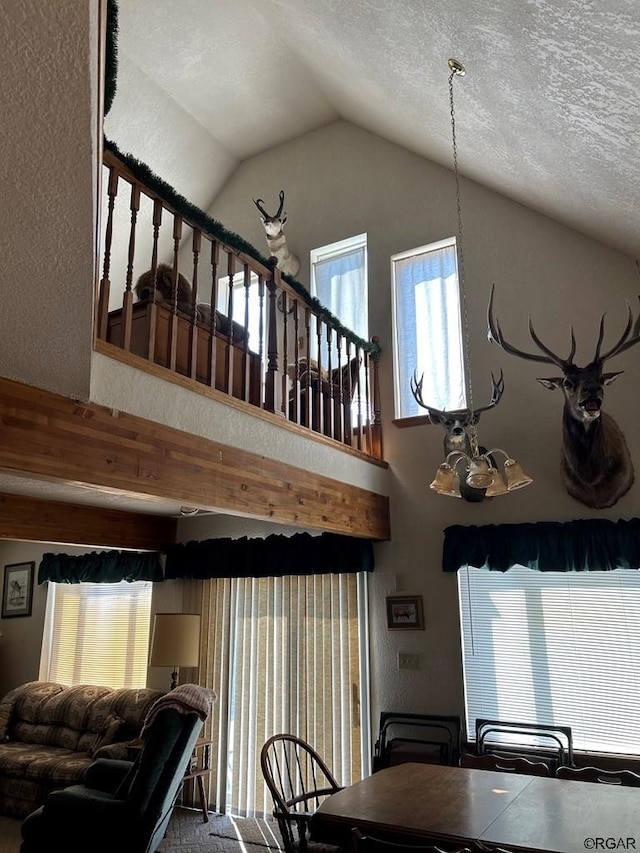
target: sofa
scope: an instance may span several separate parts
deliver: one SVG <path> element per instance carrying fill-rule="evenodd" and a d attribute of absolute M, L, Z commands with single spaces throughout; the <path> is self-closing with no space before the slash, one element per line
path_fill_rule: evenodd
<path fill-rule="evenodd" d="M 22 819 L 40 806 L 50 792 L 81 782 L 87 767 L 98 758 L 128 759 L 132 756 L 127 742 L 138 738 L 145 718 L 151 706 L 164 692 L 147 688 L 135 689 L 85 685 L 69 686 L 53 682 L 31 681 L 9 691 L 0 701 L 0 813 Z"/>

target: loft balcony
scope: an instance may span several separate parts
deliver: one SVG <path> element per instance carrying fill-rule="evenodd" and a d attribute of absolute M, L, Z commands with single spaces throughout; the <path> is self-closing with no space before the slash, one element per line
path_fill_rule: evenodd
<path fill-rule="evenodd" d="M 364 342 L 337 320 L 295 280 L 281 274 L 273 259 L 263 259 L 255 249 L 162 186 L 140 166 L 112 150 L 104 150 L 104 191 L 101 266 L 96 324 L 96 350 L 167 379 L 177 377 L 192 390 L 246 410 L 335 447 L 377 461 L 383 460 L 378 369 L 379 350 L 375 340 Z"/>

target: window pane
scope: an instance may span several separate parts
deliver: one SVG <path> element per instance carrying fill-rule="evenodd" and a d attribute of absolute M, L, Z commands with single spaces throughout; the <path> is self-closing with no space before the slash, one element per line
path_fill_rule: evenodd
<path fill-rule="evenodd" d="M 575 749 L 632 754 L 640 752 L 640 708 L 637 702 L 637 686 L 640 682 L 640 572 L 628 570 L 604 572 L 538 572 L 518 566 L 504 573 L 469 568 L 459 571 L 459 581 L 468 736 L 475 736 L 475 717 L 572 726 Z"/>
<path fill-rule="evenodd" d="M 152 588 L 151 582 L 124 582 L 112 584 L 58 584 L 50 582 L 48 588 L 44 635 L 39 678 L 72 685 L 85 683 L 114 687 L 146 687 Z"/>
<path fill-rule="evenodd" d="M 365 340 L 368 336 L 368 315 L 365 246 L 313 263 L 314 292 L 321 304 L 327 308 L 348 328 Z"/>
<path fill-rule="evenodd" d="M 415 373 L 419 381 L 423 375 L 422 398 L 425 403 L 440 410 L 454 410 L 466 407 L 463 349 L 455 239 L 392 257 L 392 268 L 394 308 L 396 411 L 396 417 L 409 417 L 426 413 L 415 400 L 411 391 L 410 382 Z"/>

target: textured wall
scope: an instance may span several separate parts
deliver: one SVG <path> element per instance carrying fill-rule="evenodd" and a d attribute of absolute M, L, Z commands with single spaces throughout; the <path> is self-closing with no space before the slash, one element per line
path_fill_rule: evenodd
<path fill-rule="evenodd" d="M 29 0 L 13 0 L 0 6 L 0 65 L 2 121 L 0 127 L 0 230 L 2 237 L 2 310 L 0 314 L 0 374 L 70 396 L 88 398 L 92 325 L 96 114 L 97 4 L 84 0 L 52 4 Z"/>
<path fill-rule="evenodd" d="M 486 309 L 491 283 L 496 282 L 496 311 L 508 335 L 519 345 L 528 348 L 527 315 L 531 311 L 537 328 L 549 345 L 565 356 L 569 350 L 569 324 L 575 324 L 579 364 L 593 357 L 600 314 L 607 310 L 608 341 L 621 332 L 625 318 L 624 296 L 632 299 L 639 285 L 633 260 L 500 196 L 464 180 L 462 184 L 467 292 L 471 327 L 471 358 L 475 405 L 489 401 L 491 371 L 504 370 L 506 390 L 497 410 L 483 414 L 479 432 L 483 443 L 508 449 L 535 479 L 532 487 L 478 505 L 436 495 L 427 488 L 442 454 L 442 432 L 433 426 L 399 429 L 391 424 L 393 404 L 390 255 L 455 234 L 454 186 L 451 173 L 347 123 L 338 122 L 243 163 L 210 212 L 259 246 L 261 225 L 247 201 L 253 196 L 274 197 L 282 185 L 287 191 L 289 245 L 303 261 L 300 280 L 308 283 L 309 249 L 362 232 L 368 232 L 370 305 L 370 333 L 379 335 L 383 349 L 381 372 L 385 456 L 390 464 L 392 542 L 376 545 L 376 572 L 372 575 L 370 600 L 374 725 L 378 710 L 462 712 L 463 700 L 456 577 L 441 573 L 442 532 L 449 523 L 476 524 L 596 517 L 629 517 L 638 513 L 639 484 L 611 510 L 598 512 L 582 506 L 564 493 L 559 474 L 562 398 L 536 384 L 535 377 L 555 374 L 557 370 L 508 356 L 486 341 Z M 637 426 L 640 406 L 632 390 L 640 375 L 640 349 L 630 350 L 612 362 L 611 368 L 628 372 L 606 391 L 605 409 L 616 417 L 640 466 Z M 425 632 L 387 632 L 384 596 L 397 591 L 424 595 L 426 626 Z M 420 671 L 397 670 L 397 652 L 417 652 L 422 659 Z"/>

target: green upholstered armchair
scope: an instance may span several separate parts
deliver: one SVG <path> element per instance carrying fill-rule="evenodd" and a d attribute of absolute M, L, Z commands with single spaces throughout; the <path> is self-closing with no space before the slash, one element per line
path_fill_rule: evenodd
<path fill-rule="evenodd" d="M 68 853 L 114 853 L 154 853 L 163 838 L 198 736 L 202 727 L 202 718 L 196 713 L 185 713 L 169 706 L 156 714 L 144 735 L 144 742 L 135 762 L 99 759 L 89 766 L 82 784 L 68 787 L 50 794 L 43 805 L 24 820 L 21 829 L 22 836 L 21 853 L 44 853 L 58 848 Z"/>

